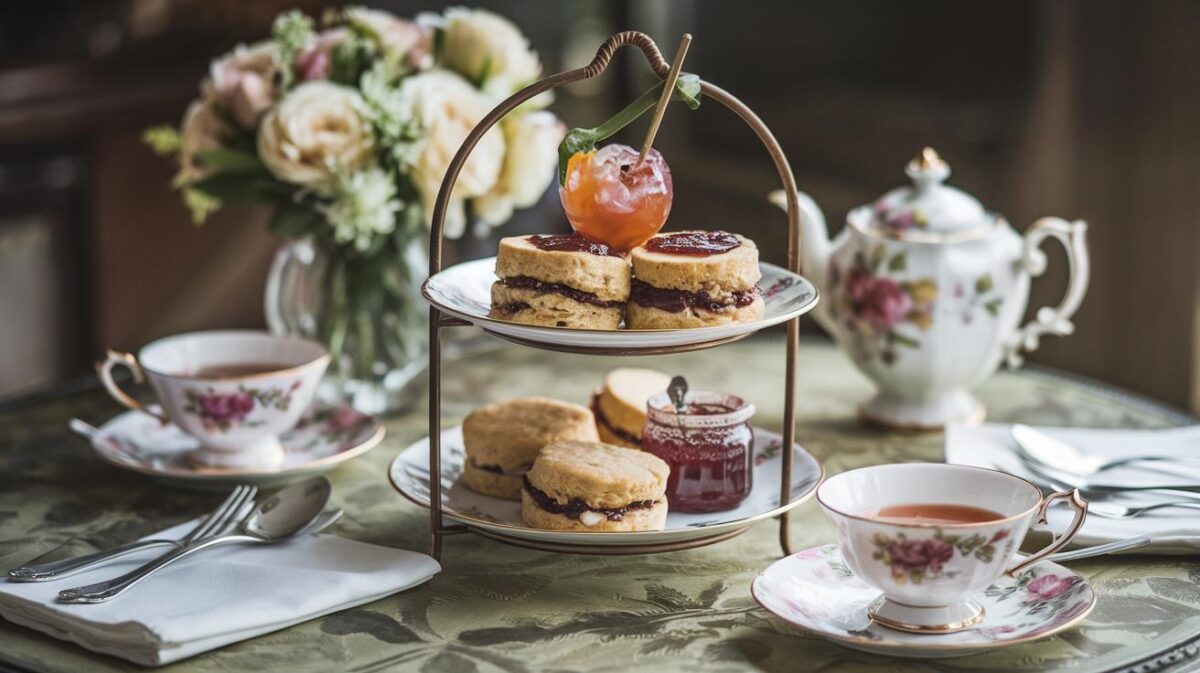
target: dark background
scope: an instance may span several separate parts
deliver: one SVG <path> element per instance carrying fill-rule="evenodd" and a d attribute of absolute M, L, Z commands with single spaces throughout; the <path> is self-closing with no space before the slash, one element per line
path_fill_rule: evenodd
<path fill-rule="evenodd" d="M 1200 191 L 1200 91 L 1200 2 L 1079 0 L 934 1 L 564 0 L 560 2 L 479 1 L 519 23 L 551 72 L 586 64 L 601 40 L 621 28 L 647 31 L 669 54 L 684 30 L 696 35 L 686 67 L 738 95 L 770 125 L 787 152 L 802 188 L 818 199 L 835 231 L 848 210 L 903 182 L 904 163 L 924 145 L 935 146 L 954 167 L 952 180 L 1022 229 L 1042 214 L 1087 219 L 1091 225 L 1092 282 L 1073 337 L 1047 340 L 1031 360 L 1093 376 L 1193 409 L 1200 407 L 1199 241 L 1193 200 Z M 160 335 L 205 326 L 261 326 L 263 280 L 277 242 L 265 232 L 263 213 L 232 209 L 195 228 L 168 183 L 173 169 L 139 142 L 145 125 L 177 122 L 213 58 L 240 42 L 262 39 L 276 13 L 295 6 L 318 16 L 325 3 L 221 0 L 40 1 L 4 4 L 0 16 L 0 398 L 83 374 L 107 346 L 131 350 Z M 783 250 L 785 219 L 764 197 L 779 181 L 749 129 L 715 104 L 693 113 L 673 107 L 656 144 L 671 162 L 677 193 L 670 228 L 731 228 L 755 236 L 764 250 Z M 648 72 L 639 54 L 624 51 L 607 77 L 560 92 L 554 110 L 572 126 L 592 126 L 641 90 Z M 554 193 L 537 209 L 520 213 L 503 232 L 566 228 Z M 1031 307 L 1057 302 L 1064 285 L 1065 258 L 1052 249 L 1052 269 L 1036 286 Z M 453 258 L 492 254 L 494 242 L 474 240 L 450 244 Z M 403 16 L 443 6 L 438 2 L 368 2 Z M 636 145 L 644 128 L 637 125 L 626 140 Z"/>

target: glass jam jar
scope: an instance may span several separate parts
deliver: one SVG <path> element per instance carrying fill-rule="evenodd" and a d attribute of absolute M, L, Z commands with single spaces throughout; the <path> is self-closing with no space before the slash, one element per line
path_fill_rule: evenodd
<path fill-rule="evenodd" d="M 671 467 L 666 492 L 670 510 L 678 512 L 712 512 L 732 509 L 748 496 L 752 486 L 753 460 L 752 454 L 753 432 L 749 422 L 756 408 L 739 397 L 717 392 L 696 390 L 686 393 L 684 413 L 679 414 L 665 392 L 651 397 L 647 404 L 648 421 L 643 429 L 643 449 L 663 459 Z"/>

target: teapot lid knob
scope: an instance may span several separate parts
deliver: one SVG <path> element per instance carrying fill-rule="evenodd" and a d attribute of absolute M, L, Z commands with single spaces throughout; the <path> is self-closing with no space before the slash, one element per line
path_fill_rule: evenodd
<path fill-rule="evenodd" d="M 931 147 L 924 147 L 920 154 L 909 162 L 906 167 L 906 173 L 914 182 L 919 192 L 923 191 L 932 185 L 942 183 L 950 174 L 950 165 Z"/>

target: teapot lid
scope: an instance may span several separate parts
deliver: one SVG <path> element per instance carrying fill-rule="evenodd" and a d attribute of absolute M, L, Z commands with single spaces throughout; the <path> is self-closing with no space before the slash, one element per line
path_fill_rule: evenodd
<path fill-rule="evenodd" d="M 944 238 L 947 234 L 954 238 L 977 233 L 983 228 L 993 226 L 997 221 L 996 216 L 987 212 L 977 199 L 963 191 L 943 183 L 951 173 L 949 163 L 942 159 L 934 149 L 925 147 L 920 155 L 908 162 L 905 172 L 912 181 L 912 185 L 897 188 L 885 194 L 873 204 L 869 227 L 890 238 Z"/>

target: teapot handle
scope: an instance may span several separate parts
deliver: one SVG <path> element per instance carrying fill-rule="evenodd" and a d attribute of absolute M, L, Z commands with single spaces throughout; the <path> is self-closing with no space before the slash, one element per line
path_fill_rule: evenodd
<path fill-rule="evenodd" d="M 1054 238 L 1061 242 L 1066 251 L 1070 273 L 1065 296 L 1057 307 L 1044 306 L 1038 310 L 1034 319 L 1017 330 L 1006 342 L 1006 359 L 1009 366 L 1015 368 L 1023 363 L 1022 351 L 1033 351 L 1038 347 L 1042 334 L 1065 336 L 1075 331 L 1071 319 L 1081 304 L 1089 283 L 1090 267 L 1086 239 L 1087 223 L 1082 220 L 1070 222 L 1058 217 L 1044 217 L 1034 222 L 1024 236 L 1024 248 L 1019 264 L 1032 277 L 1039 277 L 1047 268 L 1046 254 L 1039 249 L 1046 238 Z"/>

